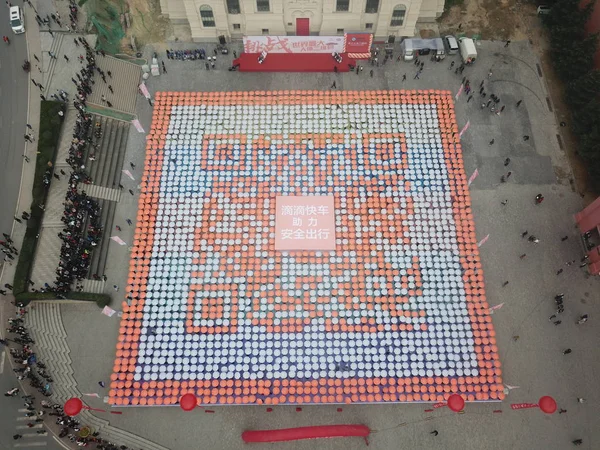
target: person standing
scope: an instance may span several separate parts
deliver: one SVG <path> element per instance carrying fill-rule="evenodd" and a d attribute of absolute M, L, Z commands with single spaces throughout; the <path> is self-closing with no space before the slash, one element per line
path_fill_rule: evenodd
<path fill-rule="evenodd" d="M 562 351 L 563 355 L 569 354 L 573 351 L 572 350 L 571 348 L 569 348 L 565 349 L 563 352 Z"/>

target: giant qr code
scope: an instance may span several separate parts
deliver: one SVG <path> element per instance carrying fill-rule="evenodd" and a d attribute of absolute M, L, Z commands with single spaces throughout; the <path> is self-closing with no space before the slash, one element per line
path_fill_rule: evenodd
<path fill-rule="evenodd" d="M 112 405 L 174 405 L 183 393 L 193 393 L 201 404 L 269 404 L 443 401 L 451 393 L 462 393 L 467 401 L 497 400 L 503 398 L 500 365 L 484 287 L 452 99 L 447 91 L 376 91 L 354 92 L 279 91 L 220 93 L 158 93 L 150 135 L 128 283 L 129 305 L 125 305 L 110 392 Z M 334 195 L 336 248 L 332 251 L 275 251 L 275 199 L 279 196 Z"/>

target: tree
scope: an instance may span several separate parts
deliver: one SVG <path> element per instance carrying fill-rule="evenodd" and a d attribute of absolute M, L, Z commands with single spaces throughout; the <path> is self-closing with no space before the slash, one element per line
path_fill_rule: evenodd
<path fill-rule="evenodd" d="M 573 107 L 580 108 L 585 106 L 594 100 L 597 100 L 600 95 L 600 71 L 596 70 L 592 70 L 576 79 L 571 81 L 566 84 L 566 92 L 567 100 Z M 596 110 L 597 114 L 600 110 Z"/>
<path fill-rule="evenodd" d="M 592 70 L 594 62 L 593 56 L 597 47 L 597 42 L 598 36 L 595 34 L 580 41 L 570 42 L 565 42 L 561 47 L 552 47 L 552 54 L 554 59 L 555 67 L 559 75 L 566 81 L 571 81 Z"/>
<path fill-rule="evenodd" d="M 594 7 L 595 0 L 590 1 L 586 6 L 580 7 L 581 0 L 557 0 L 552 6 L 548 15 L 543 18 L 544 22 L 551 30 L 558 27 L 570 27 L 581 30 L 584 30 L 586 24 L 590 17 Z"/>

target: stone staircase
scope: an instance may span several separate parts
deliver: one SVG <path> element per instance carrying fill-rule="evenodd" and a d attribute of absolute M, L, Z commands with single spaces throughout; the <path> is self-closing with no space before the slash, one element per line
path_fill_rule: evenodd
<path fill-rule="evenodd" d="M 82 283 L 83 285 L 83 290 L 84 292 L 93 293 L 104 293 L 104 287 L 106 283 L 103 280 L 84 279 Z"/>
<path fill-rule="evenodd" d="M 52 400 L 57 403 L 63 403 L 68 399 L 73 397 L 82 398 L 82 394 L 78 390 L 72 367 L 68 337 L 62 322 L 60 307 L 61 302 L 49 302 L 39 301 L 34 308 L 30 308 L 26 317 L 26 323 L 32 337 L 36 343 L 34 347 L 39 359 L 45 363 L 54 381 L 52 387 Z M 169 449 L 121 429 L 111 426 L 109 421 L 95 416 L 90 411 L 83 411 L 77 416 L 77 420 L 99 432 L 101 437 L 119 445 L 125 445 L 131 448 L 142 448 L 146 450 L 169 450 Z"/>
<path fill-rule="evenodd" d="M 49 63 L 47 71 L 46 71 L 44 80 L 45 92 L 46 97 L 49 97 L 55 90 L 52 85 L 54 72 L 58 61 L 60 61 L 62 57 L 60 51 L 64 37 L 64 33 L 55 33 L 53 41 L 50 50 L 57 58 L 51 58 L 49 54 L 42 55 L 45 58 L 49 58 Z"/>
<path fill-rule="evenodd" d="M 93 129 L 96 123 L 100 122 L 102 133 L 98 151 L 94 151 L 93 147 L 89 145 L 86 152 L 86 168 L 95 186 L 101 187 L 116 188 L 121 180 L 121 170 L 124 161 L 129 129 L 129 124 L 121 121 L 103 116 L 93 115 L 92 117 Z M 89 160 L 89 155 L 93 153 L 96 159 L 93 161 Z"/>
<path fill-rule="evenodd" d="M 117 202 L 120 200 L 121 195 L 121 191 L 117 189 L 114 189 L 96 185 L 87 185 L 85 190 L 88 196 L 112 201 Z"/>
<path fill-rule="evenodd" d="M 141 66 L 109 56 L 103 57 L 100 55 L 96 57 L 96 65 L 107 74 L 108 70 L 112 73 L 112 77 L 106 76 L 106 83 L 104 83 L 99 73 L 96 72 L 94 76 L 95 83 L 92 93 L 88 98 L 88 103 L 106 107 L 108 105 L 101 100 L 103 95 L 112 105 L 112 109 L 131 114 L 135 114 L 137 108 L 135 108 L 138 95 L 138 87 L 141 77 Z M 114 93 L 111 93 L 108 86 L 112 86 Z"/>
<path fill-rule="evenodd" d="M 88 281 L 93 281 L 92 274 L 103 276 L 105 268 L 117 202 L 121 199 L 121 192 L 118 188 L 121 178 L 121 170 L 124 162 L 130 124 L 109 117 L 94 115 L 92 119 L 92 131 L 96 123 L 100 123 L 103 134 L 99 141 L 99 148 L 96 152 L 90 143 L 85 153 L 86 169 L 95 184 L 85 186 L 85 192 L 98 200 L 101 211 L 101 221 L 104 232 L 103 238 L 92 254 L 88 275 Z M 94 161 L 89 160 L 89 155 L 93 152 L 96 158 Z M 89 291 L 85 292 L 103 292 L 101 291 Z M 99 288 L 95 284 L 94 289 Z"/>

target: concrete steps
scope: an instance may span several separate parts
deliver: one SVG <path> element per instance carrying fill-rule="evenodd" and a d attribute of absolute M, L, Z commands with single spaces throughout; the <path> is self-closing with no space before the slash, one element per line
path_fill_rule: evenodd
<path fill-rule="evenodd" d="M 92 277 L 93 274 L 100 276 L 104 275 L 110 241 L 110 237 L 112 230 L 113 222 L 117 203 L 106 200 L 100 200 L 100 205 L 102 209 L 101 214 L 101 222 L 103 229 L 103 235 L 100 244 L 95 249 L 92 256 L 88 272 L 88 277 Z"/>
<path fill-rule="evenodd" d="M 135 64 L 109 56 L 103 57 L 99 55 L 96 59 L 96 65 L 106 73 L 109 71 L 112 73 L 112 78 L 106 75 L 106 83 L 103 82 L 101 76 L 96 72 L 94 76 L 95 84 L 92 94 L 88 98 L 88 103 L 97 105 L 107 107 L 106 103 L 102 102 L 103 94 L 107 100 L 111 102 L 113 109 L 131 114 L 135 114 L 135 107 L 138 95 L 138 87 L 141 77 L 141 67 Z M 109 84 L 113 87 L 114 95 L 108 88 Z"/>
<path fill-rule="evenodd" d="M 130 125 L 125 122 L 103 116 L 93 115 L 93 124 L 100 122 L 103 134 L 99 142 L 99 150 L 94 152 L 92 146 L 90 137 L 90 144 L 86 150 L 86 168 L 92 179 L 95 185 L 113 188 L 117 187 L 121 179 L 121 172 L 122 166 L 125 156 L 129 130 Z M 96 157 L 96 161 L 89 161 L 89 154 L 94 153 Z"/>
<path fill-rule="evenodd" d="M 107 185 L 117 189 L 120 182 L 122 174 L 122 170 L 126 152 L 128 139 L 129 130 L 131 126 L 129 123 L 123 122 L 119 122 L 122 129 L 120 140 L 115 141 L 115 146 L 119 149 L 113 162 L 112 161 L 110 172 L 111 176 L 108 181 Z"/>
<path fill-rule="evenodd" d="M 118 189 L 107 188 L 107 187 L 96 185 L 95 184 L 86 186 L 85 191 L 88 196 L 111 201 L 118 202 L 121 196 L 121 191 Z"/>
<path fill-rule="evenodd" d="M 60 303 L 51 301 L 41 301 L 35 303 L 35 307 L 31 307 L 24 319 L 32 337 L 36 343 L 33 347 L 40 360 L 47 366 L 48 373 L 53 377 L 52 390 L 52 402 L 61 403 L 72 397 L 82 398 L 82 394 L 78 390 L 72 367 L 68 337 L 61 318 Z M 101 437 L 119 445 L 125 445 L 131 448 L 142 448 L 146 450 L 169 450 L 169 449 L 121 429 L 111 426 L 109 421 L 95 416 L 90 411 L 82 411 L 77 418 L 82 424 L 90 426 L 100 433 Z"/>
<path fill-rule="evenodd" d="M 130 124 L 104 116 L 94 115 L 93 120 L 93 128 L 97 122 L 100 123 L 103 133 L 98 143 L 98 150 L 94 152 L 97 160 L 93 161 L 85 160 L 89 172 L 94 184 L 86 186 L 85 190 L 87 194 L 98 199 L 101 210 L 101 222 L 104 232 L 103 238 L 92 254 L 88 275 L 91 280 L 93 274 L 100 276 L 104 275 L 116 207 L 116 203 L 121 200 L 121 190 L 117 188 L 121 180 L 121 170 L 124 162 Z M 87 150 L 86 158 L 93 149 L 90 138 L 90 144 Z"/>
<path fill-rule="evenodd" d="M 83 292 L 98 293 L 103 293 L 104 291 L 105 282 L 101 280 L 85 279 L 84 279 L 82 283 L 83 285 Z"/>
<path fill-rule="evenodd" d="M 52 79 L 56 66 L 60 56 L 60 50 L 64 36 L 61 32 L 60 34 L 56 33 L 53 39 L 52 45 L 50 51 L 57 57 L 52 59 L 48 53 L 47 57 L 50 58 L 48 70 L 47 70 L 44 84 L 45 88 L 45 93 L 46 97 L 53 93 L 54 89 L 51 89 Z"/>

